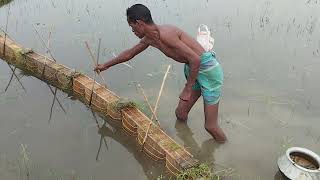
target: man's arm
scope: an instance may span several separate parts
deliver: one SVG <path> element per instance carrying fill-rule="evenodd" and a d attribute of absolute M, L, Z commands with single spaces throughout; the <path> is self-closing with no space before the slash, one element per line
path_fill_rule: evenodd
<path fill-rule="evenodd" d="M 190 70 L 189 76 L 186 83 L 185 87 L 180 96 L 180 99 L 185 100 L 187 100 L 186 101 L 190 99 L 192 87 L 195 83 L 197 76 L 199 72 L 200 64 L 200 56 L 198 55 L 191 49 L 186 45 L 179 39 L 177 37 L 177 39 L 173 41 L 173 47 L 177 53 L 187 60 Z"/>
<path fill-rule="evenodd" d="M 138 44 L 133 47 L 122 52 L 116 57 L 115 57 L 109 61 L 103 64 L 98 64 L 95 68 L 95 70 L 103 71 L 117 64 L 125 62 L 131 59 L 141 52 L 145 50 L 149 45 L 142 41 L 141 40 Z"/>

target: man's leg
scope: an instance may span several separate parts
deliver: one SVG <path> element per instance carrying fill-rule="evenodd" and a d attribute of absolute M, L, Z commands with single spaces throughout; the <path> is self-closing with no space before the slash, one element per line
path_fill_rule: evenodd
<path fill-rule="evenodd" d="M 201 95 L 201 93 L 200 89 L 198 90 L 192 90 L 192 93 L 189 101 L 184 101 L 180 99 L 178 106 L 175 111 L 175 112 L 177 119 L 184 122 L 187 121 L 188 117 L 188 114 L 195 103 Z"/>
<path fill-rule="evenodd" d="M 204 103 L 205 122 L 205 128 L 207 131 L 207 132 L 211 134 L 216 141 L 220 143 L 224 143 L 226 141 L 226 137 L 224 133 L 218 124 L 218 114 L 219 102 L 216 104 L 208 104 Z"/>

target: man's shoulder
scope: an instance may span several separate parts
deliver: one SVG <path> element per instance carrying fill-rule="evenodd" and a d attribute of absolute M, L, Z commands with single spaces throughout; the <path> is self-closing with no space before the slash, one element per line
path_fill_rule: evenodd
<path fill-rule="evenodd" d="M 168 31 L 173 32 L 171 31 L 178 32 L 182 31 L 180 28 L 174 25 L 169 24 L 165 24 L 160 26 L 163 31 Z"/>
<path fill-rule="evenodd" d="M 183 34 L 183 31 L 179 28 L 177 26 L 171 25 L 162 25 L 161 29 L 160 30 L 162 38 L 162 40 L 167 40 L 172 41 L 172 39 L 180 39 L 181 34 Z"/>

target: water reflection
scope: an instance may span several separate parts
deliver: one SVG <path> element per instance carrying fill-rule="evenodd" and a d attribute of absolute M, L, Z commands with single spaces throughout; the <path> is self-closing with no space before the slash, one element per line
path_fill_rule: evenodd
<path fill-rule="evenodd" d="M 67 114 L 67 113 L 65 109 L 61 103 L 57 96 L 57 91 L 58 91 L 57 87 L 53 87 L 55 88 L 54 92 L 53 90 L 51 86 L 52 85 L 50 85 L 47 83 L 46 83 L 48 87 L 49 88 L 51 93 L 53 94 L 53 98 L 50 110 L 49 118 L 48 123 L 50 123 L 52 118 L 53 110 L 53 108 L 56 100 L 58 102 L 59 106 L 62 110 L 65 113 L 63 114 Z"/>
<path fill-rule="evenodd" d="M 22 77 L 19 77 L 16 73 L 16 67 L 12 68 L 11 65 L 8 64 L 9 68 L 11 69 L 12 73 L 10 77 L 9 81 L 5 88 L 4 93 L 7 92 L 7 91 L 11 84 L 14 76 L 19 83 L 24 91 L 27 92 L 25 87 L 23 85 L 21 81 L 21 79 L 24 75 L 22 73 Z"/>
<path fill-rule="evenodd" d="M 203 162 L 206 162 L 210 164 L 213 164 L 215 160 L 213 155 L 215 150 L 219 147 L 219 144 L 214 141 L 213 139 L 209 139 L 203 142 L 202 141 L 201 148 L 193 137 L 193 133 L 189 127 L 186 123 L 180 122 L 177 120 L 175 124 L 175 128 L 177 132 L 177 136 L 182 140 L 186 149 L 198 159 Z"/>
<path fill-rule="evenodd" d="M 102 143 L 106 146 L 107 151 L 108 149 L 108 144 L 107 146 L 108 138 L 110 138 L 116 141 L 126 148 L 129 153 L 133 155 L 133 156 L 141 166 L 145 174 L 148 179 L 155 179 L 160 176 L 160 173 L 165 173 L 164 162 L 157 162 L 148 157 L 142 152 L 141 152 L 139 147 L 138 147 L 134 137 L 131 137 L 125 134 L 123 128 L 122 130 L 121 124 L 118 123 L 105 117 L 102 118 L 106 119 L 102 125 L 97 124 L 98 129 L 98 133 L 100 136 L 99 142 L 100 141 L 96 157 L 96 160 L 99 160 L 100 154 L 100 152 L 102 148 Z"/>

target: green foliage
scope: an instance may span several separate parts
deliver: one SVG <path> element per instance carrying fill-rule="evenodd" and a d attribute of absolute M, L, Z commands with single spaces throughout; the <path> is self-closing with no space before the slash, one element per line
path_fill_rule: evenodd
<path fill-rule="evenodd" d="M 193 167 L 177 175 L 177 180 L 192 180 L 201 179 L 199 178 L 205 179 L 218 180 L 219 178 L 219 176 L 217 176 L 212 173 L 212 169 L 206 164 L 203 163 L 195 167 Z"/>
<path fill-rule="evenodd" d="M 138 107 L 137 103 L 136 103 L 132 101 L 128 101 L 124 99 L 121 99 L 113 103 L 112 103 L 111 107 L 112 106 L 115 110 L 120 112 L 122 109 L 126 108 L 130 108 L 134 107 L 136 108 Z"/>

